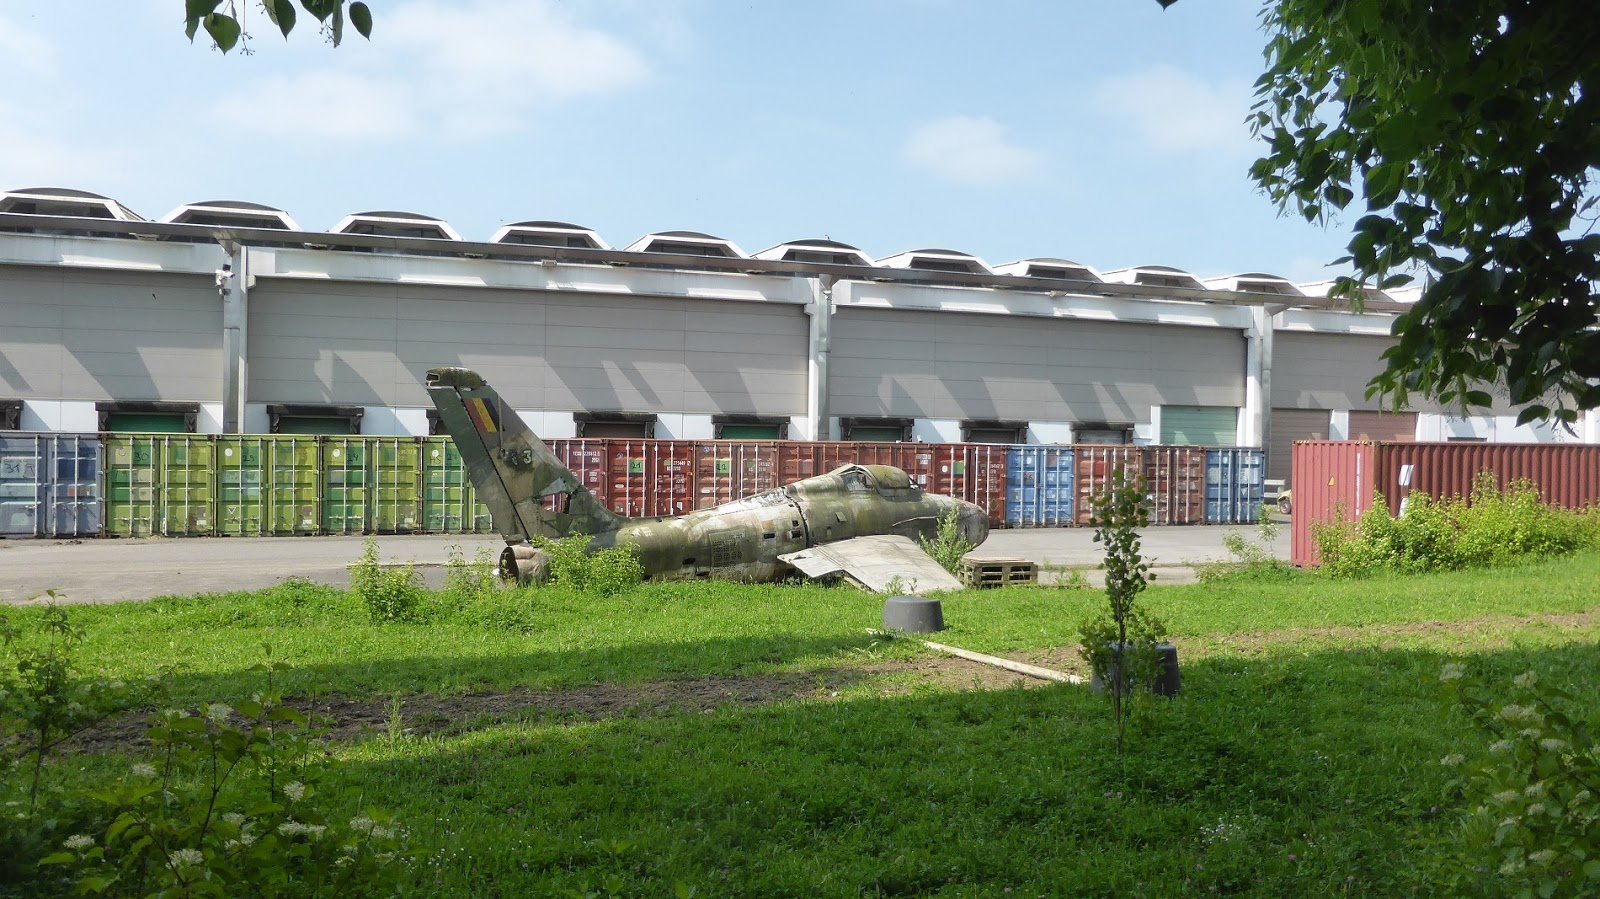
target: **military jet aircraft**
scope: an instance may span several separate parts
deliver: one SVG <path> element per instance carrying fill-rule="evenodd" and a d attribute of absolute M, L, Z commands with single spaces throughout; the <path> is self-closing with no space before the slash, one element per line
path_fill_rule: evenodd
<path fill-rule="evenodd" d="M 474 486 L 508 545 L 501 557 L 501 575 L 523 581 L 541 579 L 549 559 L 530 539 L 590 535 L 589 551 L 622 545 L 634 547 L 647 578 L 655 580 L 726 579 L 751 582 L 777 580 L 798 570 L 814 576 L 842 573 L 873 589 L 883 589 L 898 577 L 907 589 L 959 589 L 959 584 L 911 541 L 934 536 L 940 520 L 954 510 L 962 535 L 976 546 L 988 536 L 987 514 L 975 504 L 951 497 L 924 493 L 902 469 L 878 465 L 846 465 L 828 473 L 683 516 L 633 519 L 617 515 L 603 506 L 475 371 L 454 367 L 429 370 L 426 387 L 443 425 L 461 453 Z"/>

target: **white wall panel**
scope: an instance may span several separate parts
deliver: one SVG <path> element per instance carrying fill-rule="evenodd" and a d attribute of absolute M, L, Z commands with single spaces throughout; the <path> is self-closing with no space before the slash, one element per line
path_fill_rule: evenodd
<path fill-rule="evenodd" d="M 57 400 L 217 401 L 221 399 L 221 303 L 210 277 L 152 272 L 19 267 L 0 267 L 0 395 Z"/>
<path fill-rule="evenodd" d="M 871 309 L 847 308 L 834 313 L 830 378 L 833 412 L 840 415 L 878 415 L 949 420 L 994 419 L 1061 421 L 1147 421 L 1153 404 L 1236 405 L 1243 403 L 1243 338 L 1238 330 Z"/>
<path fill-rule="evenodd" d="M 381 284 L 325 283 L 260 279 L 251 295 L 250 392 L 251 401 L 413 406 L 427 403 L 422 381 L 427 368 L 457 364 L 478 369 L 512 404 L 528 409 L 718 413 L 804 414 L 807 321 L 800 308 L 697 300 Z"/>

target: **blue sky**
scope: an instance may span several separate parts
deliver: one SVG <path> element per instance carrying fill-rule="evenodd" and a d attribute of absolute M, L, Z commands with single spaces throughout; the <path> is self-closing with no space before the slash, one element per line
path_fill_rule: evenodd
<path fill-rule="evenodd" d="M 1337 221 L 1328 230 L 1278 213 L 1245 174 L 1257 151 L 1243 122 L 1262 63 L 1256 0 L 1184 0 L 1165 12 L 1152 0 L 1030 2 L 930 0 L 814 0 L 805 4 L 698 0 L 376 0 L 373 41 L 353 37 L 336 50 L 305 26 L 286 43 L 249 2 L 254 55 L 222 54 L 182 36 L 182 0 L 65 4 L 55 0 L 10 0 L 0 7 L 0 189 L 65 185 L 111 195 L 149 219 L 191 200 L 244 199 L 285 208 L 307 229 L 327 229 L 347 212 L 400 208 L 446 218 L 468 239 L 485 239 L 503 222 L 549 218 L 587 225 L 619 248 L 650 231 L 688 228 L 729 238 L 751 253 L 786 239 L 829 235 L 880 257 L 923 246 L 971 251 L 993 264 L 1034 256 L 1062 256 L 1103 270 L 1138 264 L 1170 264 L 1205 276 L 1262 270 L 1305 281 L 1327 277 L 1347 238 Z"/>

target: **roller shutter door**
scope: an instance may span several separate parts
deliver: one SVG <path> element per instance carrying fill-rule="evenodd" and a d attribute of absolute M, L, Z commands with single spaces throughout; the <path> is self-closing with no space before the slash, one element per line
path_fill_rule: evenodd
<path fill-rule="evenodd" d="M 1273 409 L 1271 413 L 1270 436 L 1267 459 L 1267 478 L 1271 480 L 1282 480 L 1288 483 L 1291 479 L 1291 459 L 1293 442 L 1303 440 L 1327 440 L 1331 413 L 1327 410 L 1287 409 Z"/>
<path fill-rule="evenodd" d="M 1160 443 L 1164 445 L 1235 446 L 1237 437 L 1237 422 L 1238 410 L 1233 407 L 1209 406 L 1162 406 Z"/>
<path fill-rule="evenodd" d="M 1412 442 L 1416 441 L 1417 415 L 1413 412 L 1350 411 L 1348 433 L 1350 440 L 1370 440 Z"/>

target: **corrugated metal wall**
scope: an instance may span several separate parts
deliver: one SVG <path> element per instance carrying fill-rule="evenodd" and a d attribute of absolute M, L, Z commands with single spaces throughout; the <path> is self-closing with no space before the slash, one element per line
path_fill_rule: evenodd
<path fill-rule="evenodd" d="M 1318 560 L 1311 532 L 1315 524 L 1333 520 L 1341 507 L 1348 519 L 1358 516 L 1372 505 L 1375 490 L 1383 495 L 1391 514 L 1399 514 L 1401 501 L 1410 493 L 1424 493 L 1436 498 L 1469 497 L 1473 481 L 1480 472 L 1492 472 L 1501 488 L 1514 480 L 1528 480 L 1537 485 L 1546 502 L 1574 509 L 1600 503 L 1600 445 L 1361 442 L 1301 442 L 1294 447 L 1294 511 L 1292 525 L 1292 562 L 1297 565 L 1316 565 Z"/>
<path fill-rule="evenodd" d="M 1267 451 L 1267 478 L 1291 482 L 1292 449 L 1295 442 L 1305 440 L 1325 440 L 1329 438 L 1330 411 L 1325 409 L 1309 409 L 1273 408 L 1271 412 L 1270 436 Z"/>
<path fill-rule="evenodd" d="M 1314 525 L 1334 520 L 1341 515 L 1348 520 L 1355 520 L 1372 505 L 1376 460 L 1375 446 L 1371 443 L 1347 441 L 1308 441 L 1295 444 L 1293 450 L 1294 509 L 1291 521 L 1291 563 L 1297 566 L 1315 566 L 1320 560 L 1312 533 Z"/>
<path fill-rule="evenodd" d="M 0 395 L 19 398 L 203 402 L 221 400 L 222 307 L 211 276 L 125 271 L 6 267 L 0 315 Z"/>
<path fill-rule="evenodd" d="M 1401 500 L 1410 493 L 1423 493 L 1435 498 L 1469 497 L 1474 480 L 1480 472 L 1492 472 L 1501 488 L 1517 480 L 1528 480 L 1538 486 L 1545 503 L 1576 509 L 1600 502 L 1600 445 L 1442 443 L 1384 443 L 1378 447 L 1376 488 L 1382 491 L 1393 514 L 1399 514 Z M 1410 487 L 1402 485 L 1402 473 L 1409 474 Z"/>
<path fill-rule="evenodd" d="M 426 369 L 449 363 L 470 366 L 525 408 L 799 415 L 805 412 L 808 323 L 799 306 L 508 290 L 338 284 L 328 285 L 262 278 L 250 295 L 250 397 L 253 402 L 332 403 L 428 407 L 423 382 Z"/>
<path fill-rule="evenodd" d="M 1238 406 L 1244 402 L 1240 369 L 1245 349 L 1241 332 L 1227 329 L 1073 321 L 950 313 L 843 308 L 833 315 L 830 384 L 832 414 L 934 418 L 1069 421 L 1145 421 L 1151 406 L 1170 404 Z"/>

